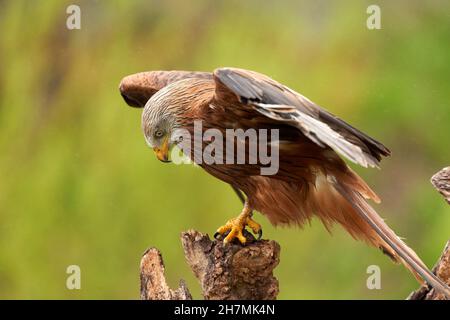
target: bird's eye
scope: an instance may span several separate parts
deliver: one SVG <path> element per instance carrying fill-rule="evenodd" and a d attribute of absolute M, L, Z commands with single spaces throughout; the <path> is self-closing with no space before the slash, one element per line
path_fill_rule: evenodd
<path fill-rule="evenodd" d="M 163 132 L 161 130 L 157 130 L 155 133 L 155 137 L 159 138 L 163 136 Z"/>

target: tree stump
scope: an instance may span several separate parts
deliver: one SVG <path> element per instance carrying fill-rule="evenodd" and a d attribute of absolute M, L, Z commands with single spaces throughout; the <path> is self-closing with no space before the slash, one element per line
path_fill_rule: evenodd
<path fill-rule="evenodd" d="M 164 273 L 165 269 L 161 254 L 159 250 L 155 248 L 149 248 L 143 255 L 140 266 L 140 281 L 141 285 L 140 292 L 140 296 L 142 300 L 192 300 L 192 297 L 183 280 L 180 281 L 180 287 L 175 290 L 170 289 L 166 281 Z"/>
<path fill-rule="evenodd" d="M 259 241 L 250 240 L 250 243 L 244 246 L 236 243 L 226 245 L 220 240 L 211 241 L 207 235 L 192 230 L 182 233 L 181 238 L 187 262 L 200 282 L 204 298 L 208 300 L 269 300 L 276 299 L 279 290 L 278 281 L 273 275 L 273 271 L 279 262 L 280 246 L 274 241 L 265 240 Z M 251 238 L 247 234 L 247 239 Z"/>
<path fill-rule="evenodd" d="M 209 236 L 193 230 L 181 233 L 181 240 L 187 262 L 200 283 L 204 300 L 275 300 L 279 292 L 278 281 L 273 275 L 273 271 L 279 262 L 280 246 L 275 241 L 267 240 L 256 241 L 249 233 L 244 233 L 249 242 L 244 246 L 238 243 L 224 245 L 222 240 L 210 240 Z M 146 251 L 141 261 L 141 299 L 148 300 L 191 300 L 192 296 L 182 280 L 178 289 L 173 290 L 168 287 L 164 274 L 164 266 L 160 252 L 153 248 Z"/>
<path fill-rule="evenodd" d="M 444 198 L 447 202 L 449 205 L 450 203 L 450 167 L 446 167 L 439 171 L 439 172 L 432 176 L 431 181 L 432 184 L 437 190 Z"/>
<path fill-rule="evenodd" d="M 432 185 L 436 188 L 439 193 L 442 194 L 447 203 L 450 204 L 450 167 L 446 167 L 441 170 L 431 177 L 431 181 Z M 450 239 L 446 245 L 442 254 L 438 261 L 433 268 L 432 272 L 445 282 L 446 284 L 450 286 Z M 443 294 L 436 293 L 433 288 L 422 286 L 422 287 L 413 292 L 408 296 L 407 300 L 444 300 L 446 299 Z"/>
<path fill-rule="evenodd" d="M 442 254 L 440 258 L 434 267 L 433 266 L 432 272 L 445 282 L 446 284 L 450 285 L 450 239 L 446 245 Z M 434 289 L 427 286 L 422 286 L 422 287 L 413 292 L 408 296 L 407 300 L 446 300 L 445 296 L 441 293 L 437 293 Z"/>

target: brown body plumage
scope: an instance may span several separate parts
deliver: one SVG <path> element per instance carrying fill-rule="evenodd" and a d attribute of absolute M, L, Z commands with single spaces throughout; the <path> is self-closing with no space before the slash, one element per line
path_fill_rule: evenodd
<path fill-rule="evenodd" d="M 203 130 L 214 128 L 224 133 L 226 129 L 279 129 L 279 170 L 275 175 L 265 176 L 260 174 L 261 164 L 200 164 L 207 172 L 240 190 L 247 196 L 247 206 L 265 215 L 274 224 L 292 224 L 303 225 L 314 216 L 318 217 L 328 230 L 335 222 L 341 225 L 354 237 L 381 249 L 395 261 L 401 262 L 418 277 L 448 294 L 448 288 L 432 274 L 412 250 L 404 244 L 367 203 L 365 198 L 380 202 L 378 197 L 363 180 L 339 157 L 338 153 L 363 166 L 377 166 L 382 157 L 391 154 L 386 147 L 318 106 L 306 98 L 264 75 L 242 69 L 224 68 L 211 73 L 164 71 L 143 73 L 123 78 L 120 89 L 126 101 L 132 106 L 145 107 L 143 115 L 143 128 L 146 136 L 151 136 L 155 119 L 164 114 L 170 119 L 171 125 L 193 132 L 194 120 L 202 120 Z M 193 157 L 196 149 L 189 155 Z M 203 148 L 209 143 L 204 141 Z"/>

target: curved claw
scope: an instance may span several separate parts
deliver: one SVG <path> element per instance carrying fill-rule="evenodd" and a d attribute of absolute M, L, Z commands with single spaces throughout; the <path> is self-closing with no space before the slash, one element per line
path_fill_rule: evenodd
<path fill-rule="evenodd" d="M 219 239 L 219 236 L 225 235 L 223 242 L 228 243 L 232 242 L 236 237 L 241 244 L 245 244 L 247 241 L 246 237 L 243 235 L 243 231 L 247 226 L 252 230 L 254 234 L 258 236 L 257 240 L 260 240 L 262 236 L 262 230 L 261 226 L 250 217 L 245 217 L 245 216 L 229 220 L 225 225 L 217 229 L 214 235 L 214 239 Z"/>
<path fill-rule="evenodd" d="M 250 217 L 249 216 L 246 220 L 246 225 L 247 225 L 252 229 L 253 233 L 258 235 L 257 241 L 258 240 L 260 240 L 262 236 L 262 228 L 260 224 L 259 224 Z"/>

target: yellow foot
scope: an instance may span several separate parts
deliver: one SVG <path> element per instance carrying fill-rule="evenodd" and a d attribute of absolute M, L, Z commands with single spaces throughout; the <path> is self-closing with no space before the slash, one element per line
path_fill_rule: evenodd
<path fill-rule="evenodd" d="M 239 217 L 229 220 L 225 225 L 220 227 L 215 234 L 214 236 L 216 239 L 218 235 L 225 235 L 228 231 L 228 235 L 224 238 L 224 243 L 230 243 L 236 238 L 243 244 L 245 244 L 247 240 L 245 236 L 243 235 L 243 231 L 246 226 L 250 227 L 254 233 L 258 235 L 258 241 L 262 235 L 262 230 L 261 226 L 250 217 L 246 216 L 239 216 Z"/>

